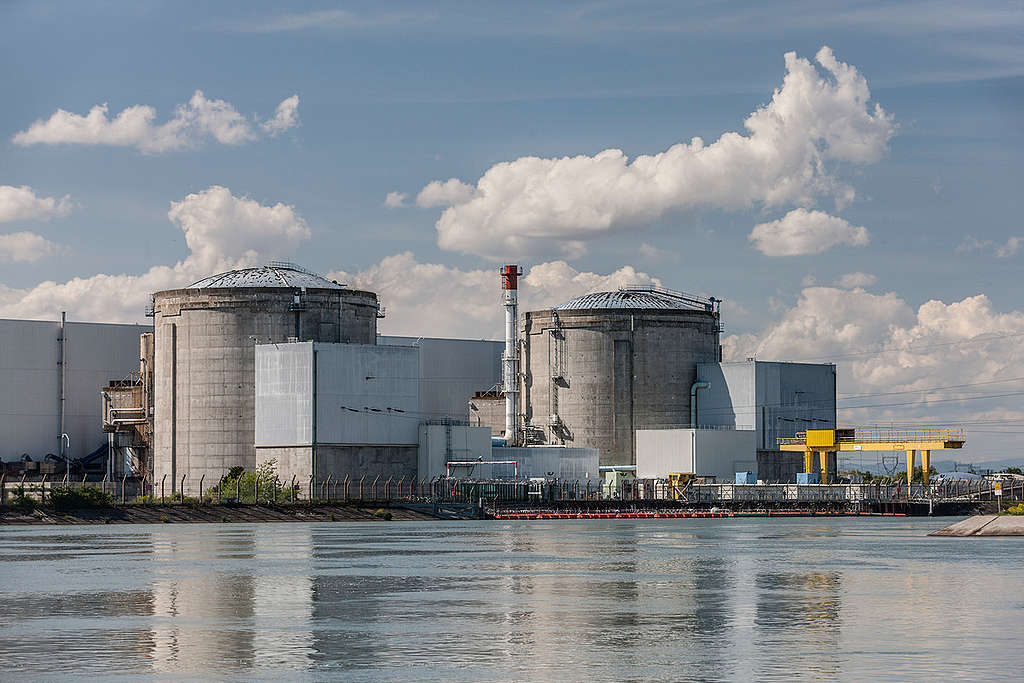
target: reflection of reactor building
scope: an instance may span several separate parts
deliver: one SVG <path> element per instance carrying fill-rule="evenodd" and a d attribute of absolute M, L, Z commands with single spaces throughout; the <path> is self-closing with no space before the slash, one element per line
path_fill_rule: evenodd
<path fill-rule="evenodd" d="M 636 463 L 634 430 L 644 428 L 677 427 L 690 425 L 690 391 L 697 378 L 697 362 L 720 360 L 718 300 L 695 297 L 655 287 L 638 287 L 584 295 L 548 310 L 527 312 L 523 320 L 526 439 L 543 443 L 600 449 L 600 465 L 632 465 Z"/>
<path fill-rule="evenodd" d="M 168 532 L 167 536 L 155 535 L 154 556 L 158 563 L 174 564 L 175 570 L 153 582 L 153 667 L 156 672 L 180 675 L 209 675 L 222 662 L 224 674 L 240 670 L 302 669 L 311 665 L 313 581 L 309 576 L 294 572 L 282 577 L 260 569 L 261 558 L 277 556 L 285 546 L 291 559 L 311 558 L 311 529 L 304 525 L 288 525 L 279 531 L 268 527 L 217 532 L 209 535 Z M 199 557 L 217 557 L 252 558 L 253 564 L 241 572 L 217 572 L 189 566 Z"/>

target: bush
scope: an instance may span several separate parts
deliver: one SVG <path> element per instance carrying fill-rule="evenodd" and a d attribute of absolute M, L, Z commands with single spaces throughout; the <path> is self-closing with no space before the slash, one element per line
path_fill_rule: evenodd
<path fill-rule="evenodd" d="M 255 492 L 257 477 L 259 481 L 259 500 L 264 502 L 275 499 L 281 493 L 281 483 L 277 474 L 277 462 L 275 458 L 259 464 L 255 472 L 247 472 L 241 467 L 232 467 L 228 472 L 217 484 L 210 488 L 207 494 L 211 499 L 215 498 L 219 493 L 224 500 L 235 499 L 237 489 L 237 503 L 255 503 Z"/>
<path fill-rule="evenodd" d="M 20 486 L 13 489 L 13 494 L 8 504 L 12 506 L 26 510 L 36 507 L 37 501 L 27 494 L 24 486 Z"/>
<path fill-rule="evenodd" d="M 51 489 L 50 494 L 50 501 L 54 508 L 61 509 L 89 508 L 94 507 L 106 507 L 114 504 L 113 496 L 96 487 L 86 486 L 75 488 L 62 486 Z"/>
<path fill-rule="evenodd" d="M 1005 510 L 1006 514 L 1024 516 L 1024 503 L 1018 503 L 1017 505 L 1009 507 Z"/>
<path fill-rule="evenodd" d="M 378 509 L 373 515 L 378 518 L 389 521 L 392 519 L 392 514 L 390 511 L 386 511 L 382 509 Z"/>

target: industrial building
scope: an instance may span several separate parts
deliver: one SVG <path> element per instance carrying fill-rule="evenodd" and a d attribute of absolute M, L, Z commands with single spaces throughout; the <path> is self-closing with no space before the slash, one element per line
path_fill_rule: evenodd
<path fill-rule="evenodd" d="M 748 470 L 764 481 L 793 481 L 803 466 L 800 455 L 779 450 L 775 441 L 806 429 L 835 427 L 835 368 L 831 365 L 721 361 L 719 300 L 645 285 L 590 293 L 543 310 L 518 312 L 518 265 L 502 267 L 505 341 L 378 336 L 377 320 L 385 314 L 375 292 L 353 289 L 291 264 L 278 262 L 214 275 L 181 289 L 156 292 L 152 300 L 153 327 L 66 324 L 0 321 L 4 350 L 0 364 L 11 385 L 31 386 L 30 419 L 21 421 L 15 391 L 3 393 L 14 451 L 65 450 L 75 458 L 103 453 L 109 475 L 128 475 L 169 492 L 197 493 L 237 466 L 249 471 L 272 459 L 283 482 L 370 477 L 412 480 L 445 476 L 593 479 L 606 475 L 658 478 L 682 472 L 731 482 L 733 473 Z M 60 380 L 63 373 L 65 408 L 61 419 Z"/>
<path fill-rule="evenodd" d="M 110 379 L 125 380 L 139 369 L 140 334 L 150 331 L 147 326 L 60 321 L 0 320 L 0 435 L 0 460 L 7 462 L 29 462 L 28 473 L 63 472 L 66 468 L 65 456 L 74 461 L 95 457 L 99 469 L 105 469 L 107 438 L 101 429 L 102 409 L 101 390 Z"/>

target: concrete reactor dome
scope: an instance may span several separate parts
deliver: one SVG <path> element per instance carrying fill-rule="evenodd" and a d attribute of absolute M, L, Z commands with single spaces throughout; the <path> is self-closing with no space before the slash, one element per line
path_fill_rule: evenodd
<path fill-rule="evenodd" d="M 601 466 L 635 466 L 635 429 L 690 426 L 690 391 L 697 379 L 697 363 L 720 361 L 719 299 L 686 294 L 654 286 L 632 286 L 613 291 L 588 294 L 546 310 L 527 312 L 522 318 L 523 361 L 521 417 L 527 444 L 542 443 L 599 449 Z"/>
<path fill-rule="evenodd" d="M 377 319 L 383 315 L 375 293 L 347 288 L 293 264 L 273 262 L 266 266 L 234 270 L 205 278 L 188 287 L 154 293 L 151 314 L 154 319 L 154 400 L 153 473 L 155 483 L 166 475 L 168 490 L 179 490 L 182 473 L 189 472 L 183 487 L 187 494 L 198 490 L 200 475 L 205 474 L 207 487 L 233 466 L 241 466 L 252 472 L 258 464 L 254 443 L 255 427 L 255 345 L 295 341 L 376 344 Z"/>
<path fill-rule="evenodd" d="M 612 292 L 599 292 L 586 294 L 553 307 L 557 311 L 605 309 L 626 309 L 643 310 L 652 309 L 713 310 L 718 300 L 713 298 L 706 299 L 655 286 L 628 286 Z"/>
<path fill-rule="evenodd" d="M 188 289 L 245 287 L 254 288 L 294 288 L 343 289 L 343 285 L 326 279 L 317 274 L 290 263 L 282 262 L 272 262 L 264 266 L 232 270 L 204 278 L 190 285 Z"/>

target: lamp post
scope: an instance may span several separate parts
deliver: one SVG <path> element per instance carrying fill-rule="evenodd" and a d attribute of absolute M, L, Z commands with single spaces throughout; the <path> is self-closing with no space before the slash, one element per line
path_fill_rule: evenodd
<path fill-rule="evenodd" d="M 66 467 L 66 475 L 65 480 L 69 482 L 70 476 L 70 458 L 69 454 L 70 448 L 70 438 L 66 433 L 62 433 L 61 436 L 62 451 L 61 456 L 65 459 Z"/>

